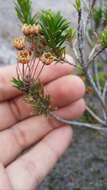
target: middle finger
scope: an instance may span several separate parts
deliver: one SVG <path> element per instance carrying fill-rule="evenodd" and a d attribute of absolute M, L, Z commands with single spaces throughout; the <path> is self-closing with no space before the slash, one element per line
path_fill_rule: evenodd
<path fill-rule="evenodd" d="M 51 82 L 45 86 L 45 90 L 51 97 L 51 103 L 53 106 L 60 107 L 60 108 L 70 104 L 76 100 L 80 99 L 84 94 L 85 88 L 84 89 L 84 84 L 79 77 L 75 76 L 68 75 L 60 78 L 52 82 Z M 32 107 L 24 101 L 22 96 L 15 98 L 15 99 L 8 102 L 1 103 L 0 106 L 0 130 L 3 130 L 10 127 L 16 123 L 24 119 L 33 115 Z"/>
<path fill-rule="evenodd" d="M 47 118 L 44 116 L 36 116 L 27 119 L 6 130 L 0 133 L 0 161 L 5 165 L 9 164 L 12 161 L 24 151 L 39 141 L 51 131 L 55 129 L 56 128 L 61 127 L 63 124 L 57 121 L 51 117 Z M 78 119 L 83 113 L 85 109 L 85 107 L 84 100 L 82 99 L 79 100 L 67 106 L 56 111 L 56 114 L 64 118 L 65 119 Z"/>

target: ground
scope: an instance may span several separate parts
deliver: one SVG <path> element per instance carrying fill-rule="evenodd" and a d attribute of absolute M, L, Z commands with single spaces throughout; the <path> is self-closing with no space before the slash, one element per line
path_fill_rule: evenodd
<path fill-rule="evenodd" d="M 94 131 L 85 129 L 76 128 L 74 131 L 74 141 L 73 143 L 63 157 L 59 162 L 51 174 L 45 181 L 41 186 L 39 190 L 107 190 L 107 138 L 102 136 Z"/>
<path fill-rule="evenodd" d="M 74 142 L 66 152 L 63 157 L 56 166 L 52 172 L 46 179 L 40 187 L 39 190 L 107 190 L 107 135 L 103 136 L 99 134 L 92 130 L 74 127 Z M 13 7 L 13 1 L 9 0 L 6 1 L 2 0 L 0 2 L 0 40 L 0 66 L 7 64 L 13 64 L 16 62 L 15 57 L 15 53 L 13 50 L 11 45 L 12 37 L 17 36 L 19 32 L 17 24 L 16 25 L 17 21 Z M 60 1 L 54 0 L 55 1 L 43 0 L 45 1 L 39 0 L 35 5 L 35 0 L 33 0 L 34 9 L 38 9 L 39 10 L 43 8 L 48 8 L 61 9 L 66 17 L 72 18 L 73 23 L 75 22 L 76 14 L 74 13 L 73 6 L 71 5 L 71 1 L 73 5 L 73 0 L 58 0 Z"/>

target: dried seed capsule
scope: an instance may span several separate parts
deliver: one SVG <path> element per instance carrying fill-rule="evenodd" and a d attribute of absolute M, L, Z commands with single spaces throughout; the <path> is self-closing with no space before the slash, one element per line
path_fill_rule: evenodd
<path fill-rule="evenodd" d="M 30 25 L 24 24 L 22 28 L 22 32 L 23 32 L 25 36 L 32 36 L 39 33 L 40 31 L 40 26 L 39 25 L 35 25 L 35 24 L 32 25 L 28 24 Z"/>
<path fill-rule="evenodd" d="M 43 55 L 41 57 L 41 61 L 46 65 L 50 65 L 55 59 L 55 57 L 49 52 L 45 52 L 47 53 L 43 53 Z"/>
<path fill-rule="evenodd" d="M 17 53 L 17 58 L 18 62 L 24 64 L 28 64 L 31 58 L 31 51 L 27 50 L 22 50 Z"/>
<path fill-rule="evenodd" d="M 19 50 L 23 50 L 25 46 L 25 41 L 24 37 L 17 37 L 19 38 L 15 38 L 13 42 L 13 46 L 17 49 Z"/>

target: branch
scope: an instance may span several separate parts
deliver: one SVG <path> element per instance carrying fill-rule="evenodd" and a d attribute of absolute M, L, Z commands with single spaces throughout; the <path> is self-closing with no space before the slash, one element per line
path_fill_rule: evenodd
<path fill-rule="evenodd" d="M 106 107 L 105 102 L 102 97 L 102 96 L 99 91 L 93 79 L 89 70 L 85 69 L 86 73 L 86 74 L 91 85 L 96 93 L 96 94 L 98 98 L 101 103 L 101 104 L 104 109 L 106 113 L 107 111 L 107 105 Z"/>
<path fill-rule="evenodd" d="M 69 46 L 72 48 L 75 58 L 78 64 L 79 62 L 80 64 L 80 60 L 76 47 L 77 40 L 75 40 L 73 44 Z"/>
<path fill-rule="evenodd" d="M 94 55 L 97 50 L 98 52 L 98 45 L 95 45 L 92 49 L 92 51 L 90 53 L 88 58 L 88 62 L 92 60 L 93 56 Z"/>
<path fill-rule="evenodd" d="M 78 127 L 83 127 L 92 129 L 104 132 L 107 132 L 107 128 L 103 127 L 99 127 L 101 126 L 98 124 L 93 124 L 85 123 L 77 121 L 69 121 L 64 119 L 59 116 L 58 117 L 55 113 L 51 112 L 50 111 L 50 116 L 51 116 L 57 120 L 58 121 L 64 124 L 71 125 L 76 127 L 80 126 Z"/>
<path fill-rule="evenodd" d="M 96 4 L 96 0 L 93 0 L 90 8 L 89 13 L 87 17 L 86 24 L 86 28 L 88 26 L 90 19 L 92 10 L 95 6 Z"/>
<path fill-rule="evenodd" d="M 72 63 L 69 61 L 65 59 L 63 59 L 59 62 L 64 63 L 66 63 L 75 67 L 77 67 L 77 65 Z"/>
<path fill-rule="evenodd" d="M 107 81 L 106 81 L 104 86 L 103 93 L 103 100 L 105 101 L 107 90 Z"/>
<path fill-rule="evenodd" d="M 80 55 L 80 59 L 81 65 L 84 65 L 85 64 L 84 60 L 83 51 L 83 41 L 84 43 L 83 36 L 82 23 L 82 11 L 80 8 L 80 11 L 78 13 L 78 30 L 77 28 L 78 32 L 78 46 Z"/>
<path fill-rule="evenodd" d="M 57 59 L 55 60 L 55 64 L 59 63 L 59 62 L 63 64 L 64 63 L 66 63 L 75 67 L 77 67 L 77 64 L 71 62 L 64 58 L 63 59 L 61 58 L 62 59 Z"/>
<path fill-rule="evenodd" d="M 107 89 L 107 82 L 106 80 L 104 87 L 102 97 L 103 95 L 103 99 L 106 103 L 106 99 Z M 107 122 L 107 113 L 104 112 L 103 114 L 104 116 L 104 118 Z"/>
<path fill-rule="evenodd" d="M 95 78 L 95 81 L 98 89 L 101 95 L 102 91 L 101 93 L 102 90 L 101 89 L 101 85 L 100 84 L 98 72 L 97 63 L 93 62 L 93 70 Z"/>
<path fill-rule="evenodd" d="M 100 93 L 90 73 L 90 72 L 86 66 L 83 55 L 83 33 L 81 27 L 82 29 L 81 24 L 81 10 L 78 14 L 78 44 L 80 55 L 81 61 L 81 65 L 82 65 L 85 72 L 87 76 L 89 81 L 96 93 L 98 97 L 98 98 L 100 101 L 105 111 L 106 113 L 107 111 L 107 107 L 105 106 L 105 102 L 104 102 Z M 95 55 L 94 58 L 96 57 Z"/>
<path fill-rule="evenodd" d="M 102 106 L 106 113 L 107 113 L 107 108 L 103 99 L 94 81 L 88 68 L 86 65 L 83 54 L 83 44 L 84 40 L 83 37 L 83 33 L 81 23 L 82 25 L 81 20 L 82 19 L 81 16 L 82 14 L 81 9 L 79 13 L 78 11 L 78 46 L 80 54 L 81 64 L 83 66 L 84 72 L 85 72 L 90 83 L 96 93 L 96 94 L 98 98 L 101 103 Z M 97 52 L 94 56 L 92 61 L 95 59 L 98 54 L 101 53 L 101 49 L 100 52 Z"/>
<path fill-rule="evenodd" d="M 95 61 L 95 60 L 97 57 L 98 56 L 105 50 L 105 47 L 100 47 L 96 52 L 97 47 L 94 47 L 94 48 L 91 53 L 91 56 L 89 56 L 87 67 L 89 67 L 90 64 L 94 61 Z"/>
<path fill-rule="evenodd" d="M 87 41 L 90 47 L 94 49 L 93 47 L 94 43 L 90 36 L 88 31 L 86 31 L 86 35 Z M 99 54 L 101 61 L 103 61 L 104 63 L 105 60 L 102 54 Z M 94 50 L 92 50 L 89 56 L 90 58 L 92 54 L 92 52 Z M 96 47 L 96 46 L 95 45 L 95 47 Z"/>
<path fill-rule="evenodd" d="M 107 123 L 104 121 L 98 116 L 87 106 L 86 105 L 86 109 L 94 119 L 102 125 L 106 126 L 107 128 Z"/>

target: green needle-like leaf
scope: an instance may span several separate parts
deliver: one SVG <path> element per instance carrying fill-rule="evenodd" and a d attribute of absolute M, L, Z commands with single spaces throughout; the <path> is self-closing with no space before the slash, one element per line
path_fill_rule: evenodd
<path fill-rule="evenodd" d="M 60 12 L 54 12 L 50 10 L 45 10 L 47 11 L 42 11 L 40 17 L 40 25 L 44 36 L 45 36 L 47 43 L 47 44 L 50 49 L 51 52 L 55 54 L 56 57 L 61 56 L 62 51 L 62 47 L 63 49 L 65 45 L 64 45 L 67 40 L 68 40 L 68 36 L 70 31 L 69 29 L 71 29 L 70 27 L 70 23 L 62 16 Z"/>
<path fill-rule="evenodd" d="M 95 23 L 95 27 L 98 28 L 100 25 L 102 19 L 103 13 L 103 12 L 102 8 L 95 8 L 93 11 L 92 15 Z"/>
<path fill-rule="evenodd" d="M 107 29 L 106 27 L 102 33 L 101 33 L 100 37 L 101 43 L 104 48 L 107 48 Z"/>
<path fill-rule="evenodd" d="M 81 0 L 75 0 L 75 2 L 74 6 L 78 13 L 79 11 L 80 13 L 81 7 Z"/>
<path fill-rule="evenodd" d="M 20 21 L 24 24 L 24 23 L 28 24 L 32 24 L 31 25 L 35 23 L 35 16 L 32 16 L 32 8 L 31 4 L 32 6 L 31 0 L 16 0 L 15 5 L 15 9 L 18 17 Z"/>
<path fill-rule="evenodd" d="M 19 79 L 13 78 L 12 80 L 13 86 L 19 89 L 22 89 L 24 86 L 24 82 L 23 81 Z"/>

